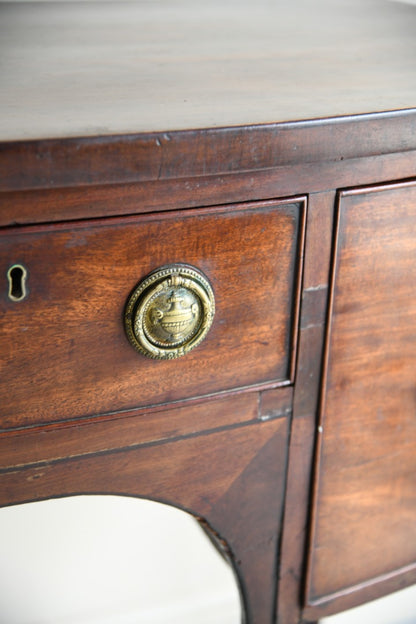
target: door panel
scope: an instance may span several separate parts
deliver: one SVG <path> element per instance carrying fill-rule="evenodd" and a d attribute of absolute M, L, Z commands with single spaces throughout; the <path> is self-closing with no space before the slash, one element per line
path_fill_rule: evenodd
<path fill-rule="evenodd" d="M 416 559 L 416 184 L 402 184 L 340 193 L 327 355 L 317 460 L 317 482 L 313 511 L 311 548 L 308 575 L 307 601 L 310 605 L 325 602 L 351 591 L 398 574 L 409 574 Z"/>

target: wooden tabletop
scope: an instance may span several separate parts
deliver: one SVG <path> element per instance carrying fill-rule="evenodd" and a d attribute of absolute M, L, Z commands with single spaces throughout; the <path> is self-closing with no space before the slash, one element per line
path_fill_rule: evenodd
<path fill-rule="evenodd" d="M 223 127 L 314 119 L 412 108 L 416 107 L 416 6 L 383 0 L 319 0 L 315 2 L 266 0 L 247 1 L 223 0 L 141 0 L 137 2 L 117 2 L 0 3 L 0 141 L 105 135 Z"/>

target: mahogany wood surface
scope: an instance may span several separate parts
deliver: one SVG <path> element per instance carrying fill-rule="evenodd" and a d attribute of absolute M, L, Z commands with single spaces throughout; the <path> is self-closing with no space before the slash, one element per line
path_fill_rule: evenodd
<path fill-rule="evenodd" d="M 415 486 L 416 464 L 415 382 L 416 360 L 416 247 L 414 234 L 416 225 L 416 184 L 407 184 L 344 192 L 340 195 L 336 253 L 325 386 L 320 427 L 320 444 L 308 582 L 308 602 L 320 605 L 361 586 L 407 572 L 416 572 L 416 495 Z"/>
<path fill-rule="evenodd" d="M 376 0 L 320 0 L 313 3 L 303 0 L 295 2 L 243 1 L 162 0 L 158 2 L 48 3 L 1 3 L 0 10 L 2 71 L 1 75 L 0 140 L 42 139 L 69 136 L 98 136 L 141 132 L 207 128 L 289 121 L 396 110 L 414 107 L 414 75 L 416 10 L 407 4 Z"/>
<path fill-rule="evenodd" d="M 319 399 L 319 381 L 321 377 L 321 370 L 326 320 L 326 314 L 330 275 L 331 237 L 321 235 L 332 231 L 335 201 L 335 192 L 310 195 L 306 231 L 304 276 L 301 308 L 299 338 L 299 352 L 291 428 L 291 438 L 288 462 L 288 473 L 284 517 L 280 571 L 278 588 L 277 617 L 278 624 L 297 624 L 302 616 L 304 572 L 304 562 L 308 535 L 309 505 L 312 477 L 313 456 L 316 430 L 316 415 Z M 315 259 L 319 256 L 319 262 Z"/>
<path fill-rule="evenodd" d="M 194 401 L 182 406 L 130 412 L 100 418 L 98 422 L 94 419 L 77 422 L 15 430 L 2 433 L 0 437 L 0 471 L 26 465 L 40 465 L 52 461 L 122 448 L 146 446 L 171 440 L 178 440 L 200 434 L 232 428 L 239 425 L 245 425 L 291 416 L 293 388 L 286 387 L 273 390 L 242 392 L 221 398 L 216 398 Z"/>
<path fill-rule="evenodd" d="M 313 184 L 312 191 L 329 189 L 335 184 L 312 179 L 319 168 L 326 181 L 329 173 L 322 169 L 322 163 L 327 163 L 339 178 L 345 170 L 345 161 L 360 162 L 364 159 L 376 156 L 386 156 L 389 166 L 393 156 L 416 150 L 416 108 L 409 110 L 335 118 L 242 126 L 229 128 L 199 128 L 195 130 L 147 133 L 110 136 L 67 138 L 9 142 L 0 142 L 0 190 L 4 191 L 68 187 L 73 190 L 57 196 L 49 196 L 57 211 L 67 195 L 70 201 L 65 218 L 71 218 L 71 212 L 81 201 L 86 212 L 85 193 L 90 191 L 102 210 L 107 192 L 119 193 L 109 199 L 116 204 L 129 198 L 143 186 L 161 198 L 159 187 L 175 189 L 185 195 L 187 206 L 196 193 L 198 205 L 203 205 L 195 178 L 209 179 L 211 193 L 219 192 L 212 184 L 215 175 L 215 186 L 224 185 L 230 178 L 233 184 L 247 171 L 256 176 L 274 168 L 274 176 L 283 168 L 285 177 L 294 169 L 290 182 L 292 188 L 301 165 L 303 176 L 308 175 L 308 188 Z M 136 212 L 143 210 L 152 198 L 147 195 L 144 207 L 142 197 L 139 205 L 134 210 L 129 204 L 129 211 Z M 246 193 L 250 188 L 244 175 Z M 219 203 L 215 193 L 212 203 Z M 43 205 L 48 196 L 41 195 Z M 227 185 L 227 192 L 232 191 L 232 185 Z M 165 193 L 164 202 L 168 201 L 169 194 Z M 153 202 L 152 208 L 157 210 L 157 202 Z M 130 185 L 124 191 L 122 184 Z M 401 157 L 401 167 L 406 163 Z M 109 185 L 117 185 L 109 190 Z"/>
<path fill-rule="evenodd" d="M 17 229 L 0 238 L 2 273 L 18 262 L 28 270 L 28 296 L 21 302 L 11 301 L 4 290 L 2 300 L 2 337 L 1 420 L 3 429 L 23 427 L 161 404 L 248 386 L 292 384 L 297 330 L 297 303 L 302 255 L 304 199 L 291 202 L 271 202 L 147 217 Z M 202 271 L 211 283 L 216 298 L 216 314 L 207 339 L 194 351 L 177 360 L 155 361 L 138 354 L 127 341 L 124 329 L 123 312 L 131 290 L 153 270 L 173 263 L 187 263 Z"/>

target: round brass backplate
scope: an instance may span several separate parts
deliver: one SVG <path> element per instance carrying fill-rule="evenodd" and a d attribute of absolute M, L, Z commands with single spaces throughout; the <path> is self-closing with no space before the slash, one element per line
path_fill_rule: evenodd
<path fill-rule="evenodd" d="M 145 356 L 156 359 L 173 359 L 183 356 L 198 345 L 205 337 L 212 323 L 215 311 L 215 301 L 212 289 L 206 277 L 195 268 L 187 265 L 176 264 L 162 267 L 149 274 L 133 291 L 127 303 L 125 314 L 125 328 L 129 340 L 135 349 Z"/>

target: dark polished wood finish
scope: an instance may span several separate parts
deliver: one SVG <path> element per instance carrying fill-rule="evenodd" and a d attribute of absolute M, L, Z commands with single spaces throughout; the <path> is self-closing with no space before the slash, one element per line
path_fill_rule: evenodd
<path fill-rule="evenodd" d="M 283 533 L 280 575 L 278 586 L 278 621 L 285 624 L 300 621 L 302 613 L 301 590 L 303 586 L 303 566 L 308 535 L 309 500 L 311 487 L 311 470 L 316 429 L 316 414 L 319 402 L 319 382 L 321 370 L 330 274 L 331 236 L 322 237 L 322 232 L 331 232 L 333 224 L 335 193 L 310 195 L 309 204 L 305 253 L 304 277 L 301 309 L 298 365 L 293 408 L 285 514 Z M 315 259 L 319 256 L 319 262 Z"/>
<path fill-rule="evenodd" d="M 157 499 L 189 511 L 208 529 L 230 559 L 238 578 L 247 624 L 305 624 L 416 582 L 414 377 L 415 365 L 416 88 L 414 75 L 416 7 L 394 2 L 205 3 L 177 0 L 158 3 L 1 3 L 2 85 L 0 96 L 0 500 L 2 506 L 69 495 L 106 493 Z M 215 320 L 203 344 L 177 361 L 151 361 L 133 351 L 123 331 L 123 310 L 130 292 L 144 276 L 162 265 L 180 262 L 196 266 L 211 280 L 217 303 Z M 27 269 L 27 298 L 11 301 L 7 273 L 15 263 Z"/>
<path fill-rule="evenodd" d="M 214 0 L 204 4 L 190 0 L 162 0 L 158 2 L 108 2 L 99 6 L 88 3 L 35 3 L 1 4 L 2 64 L 9 69 L 2 77 L 2 102 L 9 115 L 0 118 L 0 135 L 6 140 L 119 135 L 159 131 L 161 143 L 164 133 L 177 130 L 226 127 L 325 118 L 408 108 L 414 105 L 415 14 L 412 6 L 374 0 L 320 0 L 319 5 L 302 0 L 297 3 L 241 0 Z"/>
<path fill-rule="evenodd" d="M 416 572 L 416 509 L 415 486 L 416 462 L 415 382 L 416 360 L 416 246 L 414 234 L 416 226 L 416 184 L 407 184 L 341 193 L 339 204 L 326 377 L 323 398 L 313 537 L 311 547 L 308 589 L 308 599 L 311 604 L 329 602 L 337 595 L 351 592 L 352 588 L 407 572 Z"/>
<path fill-rule="evenodd" d="M 135 218 L 9 229 L 0 239 L 1 270 L 4 275 L 16 262 L 27 268 L 29 297 L 17 304 L 3 296 L 0 309 L 3 321 L 3 360 L 5 368 L 0 384 L 2 397 L 2 429 L 28 426 L 169 403 L 239 388 L 293 384 L 297 328 L 298 286 L 301 278 L 298 257 L 302 258 L 305 200 L 289 202 L 271 202 Z M 195 351 L 177 360 L 155 361 L 138 355 L 126 339 L 123 321 L 123 310 L 132 289 L 154 269 L 181 262 L 194 266 L 205 274 L 215 292 L 216 312 L 209 336 Z M 45 363 L 39 368 L 39 358 Z"/>

